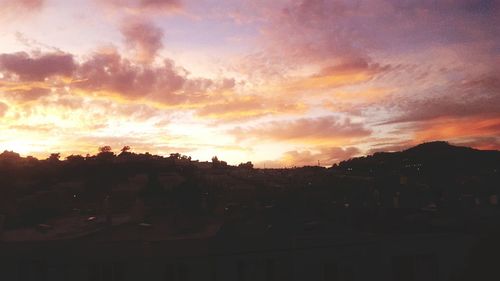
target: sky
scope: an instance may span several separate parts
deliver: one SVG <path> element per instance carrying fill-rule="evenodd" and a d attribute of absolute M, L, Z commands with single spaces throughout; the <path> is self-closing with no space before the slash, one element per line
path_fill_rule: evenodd
<path fill-rule="evenodd" d="M 500 149 L 500 1 L 486 0 L 217 0 L 0 0 L 0 151 L 7 150 L 42 158 L 58 151 L 62 155 L 96 153 L 99 146 L 109 145 L 117 152 L 127 144 L 133 151 L 165 155 L 177 152 L 205 162 L 216 155 L 231 164 L 251 161 L 259 167 L 286 167 L 318 164 L 327 166 L 349 158 L 381 151 L 397 151 L 422 142 L 440 140 L 481 149 Z"/>

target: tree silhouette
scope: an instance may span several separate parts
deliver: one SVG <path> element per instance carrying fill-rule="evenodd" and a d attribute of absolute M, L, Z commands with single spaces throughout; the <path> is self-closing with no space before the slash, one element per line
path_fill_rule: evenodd
<path fill-rule="evenodd" d="M 110 146 L 106 145 L 106 146 L 99 147 L 98 151 L 100 152 L 98 153 L 107 153 L 112 152 L 112 148 Z"/>
<path fill-rule="evenodd" d="M 250 161 L 249 161 L 245 163 L 240 163 L 238 166 L 238 167 L 246 169 L 253 169 L 254 166 L 252 162 Z"/>
<path fill-rule="evenodd" d="M 97 157 L 98 159 L 109 160 L 113 158 L 114 157 L 114 153 L 112 152 L 112 148 L 109 146 L 101 146 L 103 147 L 99 147 Z"/>
<path fill-rule="evenodd" d="M 60 158 L 60 153 L 51 153 L 48 159 L 49 162 L 58 162 Z"/>
<path fill-rule="evenodd" d="M 83 156 L 79 155 L 70 155 L 66 157 L 66 160 L 71 163 L 78 163 L 85 160 L 85 158 Z"/>

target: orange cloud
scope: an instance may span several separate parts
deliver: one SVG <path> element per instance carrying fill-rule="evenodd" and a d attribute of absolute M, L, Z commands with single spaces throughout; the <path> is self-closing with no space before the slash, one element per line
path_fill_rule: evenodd
<path fill-rule="evenodd" d="M 4 98 L 21 102 L 33 101 L 38 99 L 41 97 L 49 95 L 53 86 L 51 82 L 33 81 L 2 81 L 0 78 L 0 92 L 5 93 Z"/>
<path fill-rule="evenodd" d="M 392 68 L 388 65 L 382 66 L 376 63 L 371 63 L 368 59 L 360 58 L 343 58 L 341 62 L 330 66 L 324 67 L 318 72 L 316 74 L 305 77 L 292 79 L 284 84 L 282 90 L 286 92 L 299 92 L 337 88 L 345 86 L 350 86 L 366 82 L 372 80 L 379 74 L 390 70 Z"/>
<path fill-rule="evenodd" d="M 415 128 L 414 138 L 417 142 L 421 142 L 433 140 L 448 140 L 452 141 L 453 139 L 477 137 L 484 136 L 496 136 L 500 135 L 500 118 L 483 119 L 481 118 L 442 118 L 433 120 L 432 122 L 421 124 Z"/>
<path fill-rule="evenodd" d="M 304 79 L 298 79 L 292 82 L 285 85 L 283 91 L 304 91 L 321 89 L 332 88 L 364 82 L 370 80 L 372 77 L 365 73 L 350 73 L 348 74 L 329 75 L 321 76 L 316 76 L 308 77 Z"/>
<path fill-rule="evenodd" d="M 260 96 L 246 96 L 242 97 L 234 97 L 221 99 L 215 103 L 211 103 L 204 106 L 197 110 L 197 114 L 201 117 L 206 117 L 216 119 L 221 119 L 225 122 L 230 121 L 241 121 L 242 119 L 255 118 L 267 115 L 282 114 L 297 114 L 305 111 L 306 107 L 305 105 L 298 103 L 292 103 L 278 99 L 271 99 Z"/>
<path fill-rule="evenodd" d="M 479 136 L 480 137 L 465 138 L 467 139 L 456 141 L 455 143 L 459 145 L 477 148 L 477 149 L 488 150 L 500 150 L 500 137 L 496 136 L 491 136 L 487 137 Z"/>
<path fill-rule="evenodd" d="M 391 94 L 393 90 L 385 88 L 369 88 L 364 90 L 351 92 L 347 91 L 337 91 L 332 94 L 335 100 L 346 101 L 350 101 L 360 103 L 367 103 L 376 102 L 381 100 Z"/>
<path fill-rule="evenodd" d="M 7 106 L 8 105 L 2 102 L 0 102 L 0 117 L 3 117 L 6 113 L 9 107 Z"/>

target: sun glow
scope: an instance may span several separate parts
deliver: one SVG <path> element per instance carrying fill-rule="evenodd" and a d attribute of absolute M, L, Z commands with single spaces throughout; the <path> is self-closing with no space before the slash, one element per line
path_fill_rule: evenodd
<path fill-rule="evenodd" d="M 18 153 L 24 156 L 29 155 L 30 155 L 34 152 L 33 145 L 30 141 L 24 140 L 18 140 L 16 141 L 6 141 L 0 142 L 0 148 L 2 148 L 2 150 L 13 151 Z"/>

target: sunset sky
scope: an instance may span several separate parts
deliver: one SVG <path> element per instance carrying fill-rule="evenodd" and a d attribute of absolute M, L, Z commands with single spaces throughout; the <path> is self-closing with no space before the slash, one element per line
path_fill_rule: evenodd
<path fill-rule="evenodd" d="M 99 146 L 110 145 L 116 152 L 125 145 L 132 146 L 132 151 L 168 155 L 174 151 L 204 161 L 215 155 L 231 164 L 251 161 L 259 166 L 274 167 L 315 164 L 329 165 L 348 158 L 380 151 L 400 150 L 424 141 L 438 140 L 485 149 L 500 149 L 500 0 L 458 0 L 343 0 L 53 0 L 0 0 L 0 151 L 13 150 L 24 156 L 31 155 L 42 158 L 55 151 L 63 155 L 96 153 Z"/>

